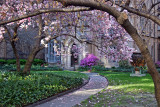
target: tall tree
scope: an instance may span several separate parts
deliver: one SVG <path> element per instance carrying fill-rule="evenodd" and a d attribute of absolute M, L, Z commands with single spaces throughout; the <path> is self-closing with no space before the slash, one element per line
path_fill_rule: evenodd
<path fill-rule="evenodd" d="M 3 35 L 1 34 L 7 33 L 9 38 L 10 43 L 12 47 L 14 54 L 16 58 L 16 64 L 18 73 L 21 70 L 19 56 L 16 46 L 16 43 L 19 38 L 18 35 L 18 31 L 22 29 L 27 29 L 31 24 L 33 27 L 38 26 L 39 33 L 37 37 L 36 35 L 36 41 L 28 57 L 27 61 L 23 70 L 24 73 L 30 72 L 31 66 L 34 59 L 37 54 L 40 50 L 44 48 L 44 45 L 41 45 L 41 40 L 45 38 L 49 38 L 51 39 L 46 39 L 46 43 L 53 39 L 57 37 L 55 32 L 59 27 L 56 22 L 57 21 L 51 21 L 51 19 L 53 20 L 52 16 L 49 14 L 45 14 L 41 15 L 41 18 L 38 17 L 40 16 L 36 16 L 31 18 L 24 19 L 19 21 L 20 20 L 15 21 L 15 22 L 3 25 L 0 30 L 1 36 Z M 49 0 L 45 1 L 33 0 L 28 2 L 28 0 L 20 1 L 22 0 L 5 0 L 0 7 L 1 10 L 0 15 L 1 13 L 0 19 L 3 20 L 9 20 L 16 17 L 20 17 L 25 14 L 31 13 L 33 12 L 32 16 L 34 16 L 34 10 L 38 9 L 42 9 L 42 11 L 36 13 L 37 15 L 43 13 L 47 11 L 50 12 L 55 12 L 62 11 L 60 12 L 67 11 L 73 11 L 86 10 L 82 8 L 73 9 L 75 8 L 65 9 L 54 9 L 54 7 L 58 7 L 62 6 L 61 4 L 57 4 L 57 2 L 53 2 L 53 4 L 50 4 L 51 1 Z M 57 24 L 58 28 L 56 30 L 56 26 Z M 48 22 L 51 26 L 49 27 Z M 5 30 L 7 32 L 4 32 L 4 28 Z M 52 35 L 56 37 L 51 37 Z M 53 31 L 54 28 L 54 33 Z M 45 31 L 44 33 L 42 32 Z"/>

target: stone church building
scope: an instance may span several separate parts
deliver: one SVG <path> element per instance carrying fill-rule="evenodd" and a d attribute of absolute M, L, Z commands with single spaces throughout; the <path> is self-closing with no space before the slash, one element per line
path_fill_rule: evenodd
<path fill-rule="evenodd" d="M 87 42 L 81 43 L 77 40 L 73 38 L 68 37 L 68 38 L 64 40 L 63 45 L 68 48 L 66 49 L 65 50 L 62 54 L 58 55 L 57 54 L 54 50 L 55 41 L 53 40 L 49 43 L 47 48 L 45 48 L 45 61 L 49 63 L 50 64 L 54 64 L 52 65 L 58 64 L 62 64 L 60 65 L 66 69 L 67 69 L 73 70 L 75 65 L 75 68 L 78 68 L 80 64 L 80 61 L 84 58 L 85 58 L 87 54 L 91 54 L 91 53 L 98 57 L 100 60 L 104 65 L 106 67 L 118 66 L 118 63 L 104 58 L 105 57 L 99 57 L 98 53 L 98 49 L 93 45 L 85 43 Z M 73 55 L 74 53 L 72 50 L 73 45 L 77 45 L 75 46 L 83 48 L 82 49 L 82 51 L 77 55 L 79 56 L 75 58 Z M 63 49 L 63 47 L 59 47 L 61 48 L 62 51 Z M 60 43 L 59 45 L 61 45 Z"/>
<path fill-rule="evenodd" d="M 91 54 L 91 53 L 98 57 L 105 66 L 106 67 L 118 66 L 118 63 L 110 60 L 108 60 L 102 57 L 99 57 L 97 48 L 94 46 L 85 42 L 81 43 L 76 39 L 69 37 L 68 37 L 64 39 L 62 38 L 58 38 L 55 40 L 51 40 L 45 48 L 39 52 L 36 56 L 36 58 L 45 60 L 48 64 L 52 66 L 56 65 L 60 66 L 59 65 L 65 69 L 73 70 L 75 68 L 73 67 L 78 68 L 82 59 L 86 57 L 87 54 Z M 34 39 L 38 31 L 37 29 L 31 30 L 34 28 L 29 28 L 26 30 L 27 29 L 18 32 L 19 41 L 16 41 L 16 45 L 18 52 L 19 55 L 21 59 L 26 59 L 31 51 L 33 47 L 35 39 L 34 41 Z M 4 40 L 0 42 L 0 59 L 14 59 L 15 57 L 11 46 L 8 40 L 7 36 L 6 35 Z M 76 59 L 75 57 L 74 59 L 72 49 L 73 45 L 76 45 L 77 47 L 81 47 L 82 50 Z M 58 54 L 55 50 L 55 46 L 62 51 L 64 51 L 60 54 Z M 67 47 L 65 50 L 64 47 Z M 78 36 L 78 33 L 77 34 Z M 80 38 L 80 35 L 79 36 Z"/>

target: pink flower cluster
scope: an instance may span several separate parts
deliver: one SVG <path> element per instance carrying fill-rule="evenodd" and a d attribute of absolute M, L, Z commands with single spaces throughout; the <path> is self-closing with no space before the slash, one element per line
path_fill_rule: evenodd
<path fill-rule="evenodd" d="M 99 59 L 97 57 L 92 54 L 88 54 L 85 58 L 81 60 L 80 66 L 85 67 L 90 67 L 96 65 Z"/>

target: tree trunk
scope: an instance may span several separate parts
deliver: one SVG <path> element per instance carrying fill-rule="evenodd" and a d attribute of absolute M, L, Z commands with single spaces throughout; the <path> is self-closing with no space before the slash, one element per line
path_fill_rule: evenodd
<path fill-rule="evenodd" d="M 21 69 L 20 64 L 19 56 L 16 48 L 15 41 L 14 39 L 16 39 L 17 35 L 18 26 L 20 25 L 17 25 L 14 30 L 14 32 L 13 39 L 10 32 L 7 26 L 4 26 L 6 32 L 7 32 L 9 37 L 9 41 L 12 47 L 14 55 L 15 55 L 16 61 L 16 69 L 19 73 Z"/>
<path fill-rule="evenodd" d="M 39 18 L 38 22 L 39 24 L 38 28 L 39 26 L 39 31 L 37 39 L 35 43 L 35 45 L 33 49 L 32 50 L 32 51 L 29 56 L 27 60 L 24 68 L 23 71 L 24 74 L 27 74 L 27 72 L 30 73 L 31 67 L 35 57 L 37 54 L 42 48 L 40 48 L 42 33 L 43 29 L 42 28 L 42 23 L 43 19 L 42 21 L 42 15 L 39 15 L 38 20 Z"/>
<path fill-rule="evenodd" d="M 40 50 L 39 49 L 35 49 L 35 51 L 33 48 L 33 50 L 30 54 L 26 62 L 25 66 L 23 70 L 24 75 L 25 74 L 29 73 L 30 74 L 31 67 L 35 57 Z"/>
<path fill-rule="evenodd" d="M 128 19 L 124 21 L 123 24 L 121 24 L 124 29 L 128 32 L 135 42 L 136 44 L 139 48 L 146 62 L 148 67 L 149 73 L 151 76 L 153 80 L 155 89 L 155 96 L 157 101 L 158 107 L 160 107 L 160 75 L 156 68 L 156 67 L 152 58 L 149 51 L 146 43 L 140 36 L 137 31 L 131 24 Z"/>
<path fill-rule="evenodd" d="M 21 71 L 20 62 L 19 56 L 15 45 L 14 41 L 11 41 L 11 45 L 16 59 L 16 68 L 19 73 Z"/>

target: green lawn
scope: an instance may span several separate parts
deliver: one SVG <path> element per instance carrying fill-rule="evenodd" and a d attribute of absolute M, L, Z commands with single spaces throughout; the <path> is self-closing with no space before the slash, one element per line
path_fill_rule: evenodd
<path fill-rule="evenodd" d="M 113 72 L 110 72 L 106 73 L 100 73 L 100 75 L 104 76 L 108 79 L 109 83 L 109 86 L 113 88 L 111 89 L 119 89 L 124 91 L 125 92 L 133 92 L 131 93 L 136 92 L 134 93 L 141 92 L 147 92 L 154 93 L 154 85 L 151 77 L 148 73 L 146 76 L 142 77 L 130 77 L 130 73 L 123 73 Z"/>
<path fill-rule="evenodd" d="M 105 89 L 98 93 L 92 96 L 79 104 L 78 104 L 74 107 L 121 107 L 119 106 L 125 107 L 132 106 L 134 107 L 141 106 L 156 107 L 157 105 L 156 101 L 154 97 L 154 87 L 153 82 L 150 76 L 147 73 L 147 76 L 143 77 L 130 77 L 130 73 L 114 72 L 107 72 L 107 71 L 104 73 L 100 73 L 100 75 L 106 76 L 109 82 L 109 86 Z"/>
<path fill-rule="evenodd" d="M 30 75 L 26 76 L 22 76 L 13 72 L 0 72 L 0 105 L 1 107 L 16 106 L 23 106 L 43 99 L 56 94 L 67 90 L 78 86 L 82 84 L 83 80 L 83 78 L 87 79 L 88 78 L 85 74 L 77 73 L 79 72 L 63 71 L 32 71 Z"/>

